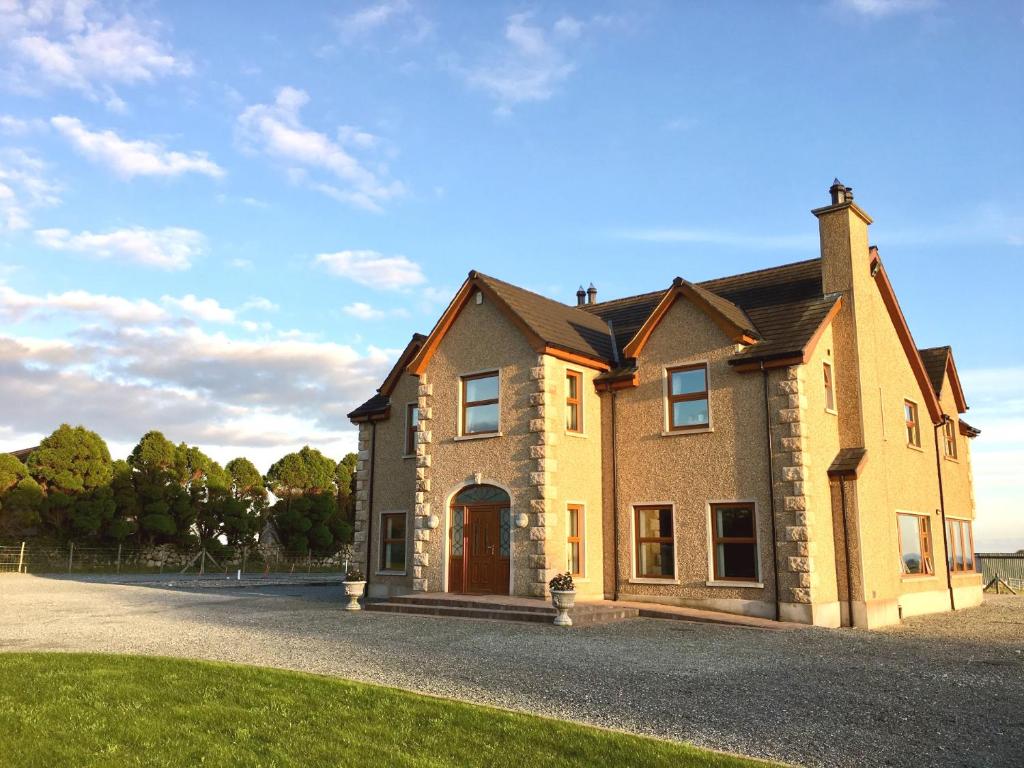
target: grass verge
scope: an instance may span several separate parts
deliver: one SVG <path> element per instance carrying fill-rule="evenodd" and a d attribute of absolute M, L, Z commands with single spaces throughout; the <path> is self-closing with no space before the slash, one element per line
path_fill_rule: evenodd
<path fill-rule="evenodd" d="M 60 766 L 412 766 L 418 768 L 450 766 L 652 766 L 736 768 L 766 764 L 688 746 L 342 680 L 272 669 L 164 658 L 92 654 L 0 653 L 0 752 L 5 766 L 30 768 Z"/>

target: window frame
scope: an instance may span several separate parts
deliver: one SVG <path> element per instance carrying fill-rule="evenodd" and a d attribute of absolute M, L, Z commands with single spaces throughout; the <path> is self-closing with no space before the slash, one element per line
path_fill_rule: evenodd
<path fill-rule="evenodd" d="M 417 402 L 410 402 L 406 404 L 405 438 L 403 458 L 410 458 L 415 456 L 416 448 L 416 435 L 418 432 L 418 414 L 419 408 Z M 412 425 L 412 412 L 417 411 L 417 425 Z"/>
<path fill-rule="evenodd" d="M 583 394 L 583 375 L 581 371 L 566 368 L 565 387 L 566 413 L 565 432 L 576 435 L 582 435 L 584 431 Z M 568 415 L 574 406 L 576 410 L 576 428 L 568 427 Z M 576 397 L 572 398 L 570 395 L 569 379 L 574 379 L 576 383 Z"/>
<path fill-rule="evenodd" d="M 920 513 L 897 510 L 897 536 L 901 578 L 906 579 L 917 579 L 932 578 L 936 577 L 935 568 L 933 539 L 931 531 L 931 520 L 929 515 Z M 905 563 L 902 545 L 902 534 L 899 527 L 899 520 L 902 517 L 916 518 L 918 522 L 918 545 L 921 551 L 921 557 L 923 569 L 921 573 L 908 573 L 904 571 Z M 924 526 L 920 525 L 923 520 Z"/>
<path fill-rule="evenodd" d="M 381 575 L 406 575 L 408 567 L 408 513 L 399 511 L 383 512 L 379 515 L 379 549 L 377 573 Z M 403 545 L 403 563 L 400 569 L 389 567 L 385 561 L 386 547 L 389 543 L 395 543 L 400 541 Z M 385 535 L 387 530 L 386 519 L 393 517 L 402 517 L 403 533 L 402 538 L 389 538 Z"/>
<path fill-rule="evenodd" d="M 675 504 L 670 502 L 648 502 L 631 505 L 631 536 L 632 546 L 631 583 L 664 584 L 679 584 L 679 578 L 677 533 L 675 515 Z M 651 537 L 641 538 L 638 522 L 638 513 L 647 510 L 662 510 L 669 509 L 672 520 L 672 536 L 670 537 L 673 550 L 672 562 L 673 572 L 671 576 L 648 576 L 639 574 L 640 559 L 639 555 L 641 542 L 648 542 L 666 543 L 668 537 Z"/>
<path fill-rule="evenodd" d="M 949 517 L 947 521 L 947 566 L 953 575 L 968 575 L 977 573 L 977 561 L 974 549 L 973 528 L 973 521 L 969 519 Z M 964 567 L 956 567 L 956 553 L 965 555 L 969 550 L 971 567 L 966 567 L 967 557 L 963 557 Z M 953 527 L 956 526 L 957 536 L 953 535 Z"/>
<path fill-rule="evenodd" d="M 459 412 L 459 428 L 458 433 L 459 437 L 468 438 L 486 437 L 500 435 L 501 419 L 501 407 L 500 403 L 501 387 L 501 381 L 500 370 L 496 369 L 460 375 L 459 394 L 460 405 Z M 466 418 L 469 408 L 492 404 L 498 405 L 498 413 L 497 428 L 493 430 L 476 432 L 467 432 L 466 427 Z M 477 401 L 467 401 L 467 388 L 468 382 L 492 377 L 496 379 L 498 387 L 498 397 Z"/>
<path fill-rule="evenodd" d="M 730 586 L 763 587 L 763 574 L 761 552 L 758 533 L 758 506 L 755 500 L 723 500 L 707 502 L 708 515 L 707 519 L 709 527 L 708 534 L 710 554 L 709 561 L 710 573 L 709 586 L 719 585 Z M 719 572 L 718 545 L 727 543 L 754 544 L 756 576 L 750 578 L 727 576 Z M 731 508 L 743 507 L 750 510 L 753 520 L 753 537 L 718 537 L 717 510 L 724 507 Z"/>
<path fill-rule="evenodd" d="M 585 528 L 585 505 L 581 503 L 569 502 L 566 506 L 567 513 L 566 524 L 567 569 L 573 577 L 585 578 L 586 571 Z M 573 544 L 578 547 L 578 555 L 579 571 L 573 571 L 571 565 L 571 556 Z M 577 514 L 577 536 L 571 536 L 571 522 L 573 514 Z"/>
<path fill-rule="evenodd" d="M 681 434 L 712 431 L 712 419 L 710 399 L 710 375 L 709 366 L 707 361 L 696 362 L 664 367 L 664 382 L 666 421 L 666 434 Z M 678 402 L 687 402 L 702 400 L 707 402 L 707 422 L 699 425 L 674 425 L 674 404 Z M 703 391 L 699 392 L 680 394 L 674 394 L 672 390 L 672 378 L 674 373 L 699 369 L 704 370 L 705 387 Z"/>
<path fill-rule="evenodd" d="M 825 406 L 824 410 L 829 413 L 837 414 L 837 406 L 835 388 L 834 367 L 832 363 L 827 360 L 823 362 L 823 369 L 825 396 Z"/>
<path fill-rule="evenodd" d="M 949 419 L 943 423 L 943 452 L 944 458 L 953 461 L 958 461 L 958 447 L 956 438 L 957 426 L 953 419 Z"/>
<path fill-rule="evenodd" d="M 903 411 L 905 424 L 905 435 L 908 447 L 918 449 L 922 448 L 921 440 L 920 417 L 918 405 L 916 401 L 905 398 Z M 910 415 L 908 418 L 908 407 L 910 411 Z"/>

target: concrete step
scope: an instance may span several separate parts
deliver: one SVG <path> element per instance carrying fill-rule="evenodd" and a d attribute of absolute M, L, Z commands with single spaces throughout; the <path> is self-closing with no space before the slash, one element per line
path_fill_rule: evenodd
<path fill-rule="evenodd" d="M 556 612 L 549 604 L 539 601 L 518 600 L 511 602 L 488 601 L 477 598 L 441 597 L 395 596 L 384 602 L 367 601 L 365 610 L 403 614 L 468 618 L 550 624 L 553 620 Z M 631 607 L 614 607 L 582 603 L 569 612 L 575 626 L 580 627 L 604 624 L 638 618 L 639 610 Z"/>
<path fill-rule="evenodd" d="M 524 622 L 548 624 L 552 622 L 554 613 L 546 614 L 537 612 L 475 607 L 468 607 L 392 602 L 375 602 L 369 601 L 364 606 L 367 611 L 440 617 L 449 617 Z"/>
<path fill-rule="evenodd" d="M 413 595 L 402 595 L 389 598 L 388 602 L 402 604 L 456 607 L 463 608 L 484 608 L 500 610 L 511 610 L 549 615 L 554 615 L 554 608 L 548 603 L 540 600 L 520 601 L 513 603 L 505 603 L 497 600 L 491 601 L 484 599 L 468 597 L 467 598 L 453 597 L 438 598 L 434 597 L 424 597 Z"/>

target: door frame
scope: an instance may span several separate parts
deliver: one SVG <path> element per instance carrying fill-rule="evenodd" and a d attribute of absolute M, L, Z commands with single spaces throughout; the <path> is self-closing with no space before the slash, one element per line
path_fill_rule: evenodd
<path fill-rule="evenodd" d="M 442 592 L 450 593 L 449 565 L 450 533 L 452 502 L 457 495 L 468 487 L 479 485 L 490 485 L 502 489 L 509 497 L 508 512 L 510 520 L 509 541 L 509 566 L 508 595 L 514 595 L 514 555 L 516 544 L 515 508 L 512 493 L 508 487 L 502 483 L 482 476 L 478 479 L 471 479 L 459 484 L 446 495 L 441 528 L 442 533 Z"/>

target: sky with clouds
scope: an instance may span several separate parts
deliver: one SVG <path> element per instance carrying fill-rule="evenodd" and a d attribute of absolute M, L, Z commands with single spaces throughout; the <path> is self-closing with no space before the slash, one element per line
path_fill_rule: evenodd
<path fill-rule="evenodd" d="M 980 438 L 974 442 L 979 548 L 1023 547 L 1024 349 L 1000 332 L 1016 327 L 1024 250 L 1024 109 L 1019 77 L 1024 68 L 1024 4 L 1006 1 L 877 0 L 699 3 L 646 0 L 576 3 L 363 2 L 303 3 L 0 0 L 0 450 L 29 446 L 64 420 L 97 429 L 122 456 L 149 427 L 202 447 L 220 460 L 247 454 L 261 466 L 308 442 L 338 457 L 356 444 L 345 413 L 373 392 L 413 331 L 427 332 L 469 269 L 478 269 L 564 301 L 592 281 L 605 299 L 666 287 L 676 275 L 698 280 L 816 256 L 818 233 L 809 209 L 821 205 L 834 175 L 855 188 L 920 347 L 952 343 Z"/>

